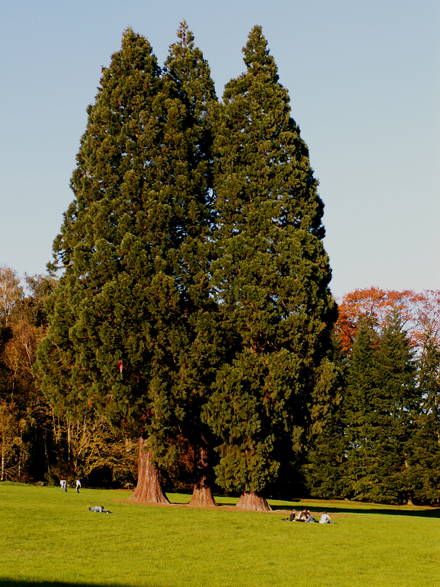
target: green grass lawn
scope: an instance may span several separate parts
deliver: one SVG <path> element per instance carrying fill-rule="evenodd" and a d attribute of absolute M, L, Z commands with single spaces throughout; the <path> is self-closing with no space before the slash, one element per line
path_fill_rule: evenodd
<path fill-rule="evenodd" d="M 57 585 L 107 585 L 161 587 L 202 587 L 355 586 L 418 587 L 440 585 L 440 512 L 429 508 L 380 506 L 347 502 L 306 501 L 299 503 L 270 501 L 272 507 L 282 509 L 309 507 L 314 512 L 326 510 L 334 517 L 335 525 L 287 523 L 280 520 L 286 515 L 280 512 L 262 514 L 232 511 L 224 506 L 214 510 L 179 507 L 158 507 L 127 503 L 130 492 L 83 489 L 79 495 L 73 490 L 63 494 L 58 489 L 0 482 L 0 585 L 52 584 Z M 104 505 L 112 511 L 111 515 L 89 513 L 86 504 Z M 190 496 L 170 494 L 172 503 L 186 503 Z M 235 504 L 234 498 L 217 498 L 223 506 Z"/>

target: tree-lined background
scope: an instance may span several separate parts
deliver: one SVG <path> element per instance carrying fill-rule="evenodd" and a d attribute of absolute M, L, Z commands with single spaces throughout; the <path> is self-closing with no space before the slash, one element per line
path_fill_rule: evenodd
<path fill-rule="evenodd" d="M 292 497 L 304 494 L 399 503 L 438 503 L 440 436 L 438 407 L 440 294 L 362 290 L 349 294 L 337 305 L 330 292 L 331 269 L 324 247 L 323 208 L 306 146 L 290 111 L 289 95 L 281 83 L 260 26 L 254 27 L 243 50 L 246 72 L 226 85 L 222 101 L 217 100 L 209 67 L 184 22 L 162 68 L 158 64 L 148 40 L 129 29 L 123 35 L 122 46 L 103 73 L 94 104 L 88 107 L 88 120 L 71 182 L 74 197 L 55 240 L 50 276 L 26 277 L 23 284 L 12 269 L 1 269 L 1 477 L 57 483 L 60 476 L 81 478 L 90 485 L 136 486 L 133 500 L 167 502 L 166 490 L 193 490 L 193 503 L 214 505 L 216 491 L 240 494 L 239 507 L 264 510 L 267 496 Z"/>

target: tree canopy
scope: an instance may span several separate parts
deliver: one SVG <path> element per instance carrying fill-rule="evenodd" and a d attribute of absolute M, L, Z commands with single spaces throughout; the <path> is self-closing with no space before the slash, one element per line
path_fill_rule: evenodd
<path fill-rule="evenodd" d="M 52 269 L 62 274 L 46 305 L 49 322 L 47 333 L 39 348 L 35 372 L 48 399 L 74 422 L 96 417 L 139 443 L 139 474 L 134 499 L 166 502 L 158 473 L 178 470 L 183 457 L 191 465 L 195 502 L 213 504 L 214 471 L 217 486 L 242 493 L 240 508 L 267 508 L 263 494 L 279 475 L 289 476 L 304 456 L 311 438 L 321 429 L 335 403 L 340 372 L 334 361 L 332 329 L 338 313 L 330 291 L 331 269 L 324 245 L 323 206 L 309 158 L 309 151 L 291 114 L 288 91 L 279 83 L 277 68 L 259 25 L 253 28 L 243 51 L 246 72 L 226 85 L 222 104 L 217 101 L 209 67 L 184 21 L 161 69 L 148 41 L 128 28 L 123 34 L 121 48 L 103 71 L 95 102 L 88 107 L 88 119 L 71 182 L 74 197 L 55 242 Z"/>
<path fill-rule="evenodd" d="M 226 85 L 222 105 L 218 110 L 214 148 L 215 164 L 214 178 L 216 221 L 213 237 L 215 252 L 211 268 L 211 292 L 218 305 L 218 313 L 213 315 L 218 330 L 230 341 L 230 357 L 219 369 L 209 409 L 211 427 L 222 440 L 217 476 L 220 486 L 249 494 L 260 494 L 278 472 L 282 454 L 300 450 L 309 421 L 309 412 L 319 367 L 329 350 L 329 333 L 336 317 L 335 304 L 328 288 L 331 272 L 322 241 L 324 230 L 322 223 L 323 205 L 317 193 L 317 184 L 310 166 L 308 150 L 300 135 L 299 128 L 291 117 L 288 92 L 279 83 L 277 69 L 260 26 L 255 26 L 243 50 L 246 72 Z"/>

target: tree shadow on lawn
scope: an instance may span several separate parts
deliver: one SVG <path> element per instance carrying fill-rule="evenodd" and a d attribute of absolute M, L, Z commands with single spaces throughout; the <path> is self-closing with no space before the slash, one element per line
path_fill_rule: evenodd
<path fill-rule="evenodd" d="M 369 507 L 367 503 L 364 508 L 350 507 L 346 507 L 342 505 L 329 504 L 324 506 L 315 506 L 304 500 L 304 506 L 311 510 L 317 514 L 322 514 L 325 510 L 329 515 L 336 514 L 372 514 L 432 518 L 440 518 L 440 508 L 433 508 L 410 510 L 412 509 L 403 509 L 411 506 L 380 507 L 380 503 L 375 507 Z M 292 507 L 292 504 L 284 504 L 270 505 L 274 512 L 280 511 L 280 513 L 294 509 L 298 510 L 303 509 L 297 502 Z M 424 506 L 418 506 L 421 508 Z"/>
<path fill-rule="evenodd" d="M 440 518 L 440 508 L 427 506 L 389 506 L 364 502 L 347 501 L 355 507 L 348 507 L 342 504 L 337 504 L 330 501 L 324 505 L 314 505 L 312 500 L 304 499 L 295 499 L 289 502 L 283 502 L 279 499 L 277 504 L 269 503 L 273 512 L 255 512 L 258 513 L 289 513 L 294 509 L 300 511 L 305 508 L 310 509 L 315 516 L 326 512 L 331 515 L 370 514 L 402 516 L 418 517 L 429 518 Z M 219 510 L 242 511 L 247 510 L 239 510 L 235 507 L 238 499 L 231 500 L 226 496 L 220 496 L 216 495 L 215 497 Z M 172 501 L 171 504 L 152 504 L 161 507 L 167 507 L 172 506 L 192 508 L 213 509 L 208 506 L 190 506 L 189 501 Z M 356 507 L 357 502 L 361 505 L 363 502 L 365 507 Z M 406 509 L 413 507 L 418 509 Z M 114 500 L 117 501 L 128 501 L 126 500 Z"/>
<path fill-rule="evenodd" d="M 0 587 L 28 587 L 32 586 L 43 587 L 126 587 L 126 585 L 119 583 L 90 583 L 76 582 L 52 581 L 26 580 L 19 580 L 3 578 L 0 578 Z M 150 583 L 146 584 L 142 583 L 143 587 L 158 587 L 157 584 Z"/>
<path fill-rule="evenodd" d="M 305 498 L 300 500 L 293 500 L 290 502 L 270 504 L 273 513 L 283 513 L 290 512 L 294 509 L 300 511 L 305 508 L 309 509 L 315 514 L 322 514 L 324 511 L 331 515 L 368 514 L 418 517 L 429 518 L 440 518 L 440 508 L 425 506 L 389 506 L 378 504 L 370 504 L 365 502 L 359 502 L 359 504 L 364 503 L 364 507 L 356 507 L 357 502 L 349 502 L 355 507 L 348 507 L 342 504 L 337 504 L 330 502 L 325 505 L 314 505 L 312 500 L 308 500 Z M 215 496 L 219 509 L 228 509 L 236 511 L 244 511 L 236 509 L 237 498 L 233 501 L 229 501 L 227 496 Z M 188 502 L 174 502 L 170 505 L 191 507 Z M 406 508 L 414 507 L 418 509 L 406 509 Z"/>

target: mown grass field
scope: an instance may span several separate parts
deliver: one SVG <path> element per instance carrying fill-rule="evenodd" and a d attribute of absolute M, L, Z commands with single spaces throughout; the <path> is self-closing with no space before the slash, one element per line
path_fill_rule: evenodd
<path fill-rule="evenodd" d="M 289 523 L 281 521 L 285 514 L 280 512 L 263 514 L 232 511 L 227 507 L 236 503 L 233 498 L 219 498 L 220 508 L 214 510 L 183 507 L 158 507 L 127 503 L 130 492 L 83 489 L 79 495 L 71 488 L 66 495 L 56 488 L 0 483 L 0 585 L 109 585 L 159 587 L 276 587 L 287 586 L 304 587 L 355 586 L 418 587 L 440 585 L 440 511 L 428 508 L 379 506 L 346 502 L 305 501 L 300 503 L 270 501 L 274 508 L 285 509 L 310 507 L 313 512 L 330 511 L 335 525 Z M 89 513 L 87 505 L 104 505 L 112 511 L 111 515 Z M 170 501 L 185 504 L 190 496 L 170 494 Z"/>

